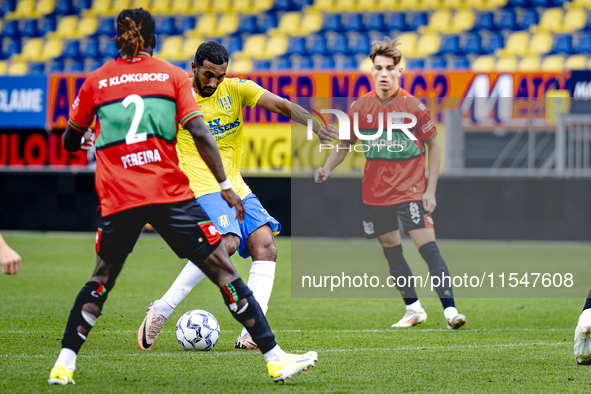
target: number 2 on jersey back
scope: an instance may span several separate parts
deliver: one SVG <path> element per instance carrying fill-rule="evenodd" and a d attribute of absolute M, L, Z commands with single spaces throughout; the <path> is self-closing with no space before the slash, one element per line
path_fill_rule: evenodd
<path fill-rule="evenodd" d="M 145 132 L 137 134 L 137 132 L 144 110 L 144 102 L 141 96 L 133 94 L 128 96 L 123 100 L 122 104 L 125 109 L 131 104 L 135 104 L 135 110 L 130 127 L 127 133 L 125 139 L 127 145 L 145 141 L 147 140 L 147 133 Z"/>

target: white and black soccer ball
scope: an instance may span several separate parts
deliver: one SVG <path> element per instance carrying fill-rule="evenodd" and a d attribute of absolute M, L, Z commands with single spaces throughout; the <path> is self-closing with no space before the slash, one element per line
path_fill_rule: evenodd
<path fill-rule="evenodd" d="M 215 317 L 207 311 L 198 309 L 187 312 L 181 316 L 176 325 L 176 337 L 179 344 L 184 350 L 201 350 L 206 351 L 212 349 L 218 341 L 220 334 L 220 329 L 219 324 Z"/>

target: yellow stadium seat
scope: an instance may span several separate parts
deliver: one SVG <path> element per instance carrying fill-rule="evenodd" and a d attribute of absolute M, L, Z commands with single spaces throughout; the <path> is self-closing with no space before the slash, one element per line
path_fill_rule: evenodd
<path fill-rule="evenodd" d="M 13 76 L 22 76 L 27 74 L 28 70 L 28 68 L 27 63 L 23 62 L 13 62 L 8 66 L 7 73 L 8 75 Z"/>
<path fill-rule="evenodd" d="M 371 59 L 369 58 L 365 58 L 359 65 L 358 70 L 361 72 L 369 74 L 371 73 L 371 69 L 373 65 L 373 63 Z"/>
<path fill-rule="evenodd" d="M 184 60 L 193 59 L 198 48 L 205 40 L 201 37 L 193 37 L 185 39 L 182 45 L 181 50 L 174 59 L 177 60 Z"/>
<path fill-rule="evenodd" d="M 413 32 L 401 33 L 397 38 L 400 40 L 400 44 L 398 47 L 403 56 L 413 57 L 415 51 L 417 46 L 418 36 L 416 33 Z"/>
<path fill-rule="evenodd" d="M 282 55 L 286 53 L 288 45 L 288 40 L 286 36 L 273 36 L 268 39 L 266 45 L 265 52 L 259 59 L 273 59 Z"/>
<path fill-rule="evenodd" d="M 564 68 L 565 62 L 563 57 L 559 55 L 552 55 L 544 58 L 539 69 L 543 72 L 562 72 Z"/>
<path fill-rule="evenodd" d="M 6 14 L 4 18 L 8 19 L 31 18 L 34 17 L 34 8 L 35 0 L 21 0 L 17 2 L 15 10 Z"/>
<path fill-rule="evenodd" d="M 591 59 L 587 65 L 586 69 L 591 69 Z"/>
<path fill-rule="evenodd" d="M 479 10 L 483 10 L 488 8 L 486 0 L 465 0 L 464 3 L 464 7 Z"/>
<path fill-rule="evenodd" d="M 265 44 L 267 40 L 267 36 L 263 34 L 255 34 L 257 35 L 252 35 L 247 38 L 244 43 L 243 50 L 235 53 L 233 58 L 240 59 L 245 59 L 260 58 L 264 54 Z"/>
<path fill-rule="evenodd" d="M 0 61 L 0 75 L 5 75 L 7 73 L 8 65 L 6 61 Z"/>
<path fill-rule="evenodd" d="M 532 26 L 530 27 L 530 31 L 534 32 L 547 31 L 556 31 L 562 25 L 563 15 L 563 8 L 550 8 L 545 10 L 542 16 L 538 25 Z"/>
<path fill-rule="evenodd" d="M 524 55 L 527 51 L 529 39 L 529 33 L 522 31 L 520 32 L 515 32 L 510 35 L 506 42 L 505 48 L 496 51 L 497 56 L 514 55 Z"/>
<path fill-rule="evenodd" d="M 377 0 L 376 8 L 377 10 L 389 12 L 395 10 L 401 10 L 401 6 L 398 1 L 399 0 Z"/>
<path fill-rule="evenodd" d="M 78 16 L 67 16 L 60 19 L 55 31 L 47 34 L 47 37 L 51 38 L 56 37 L 70 37 L 75 34 L 78 21 Z"/>
<path fill-rule="evenodd" d="M 81 12 L 83 16 L 87 15 L 91 15 L 104 16 L 110 15 L 111 5 L 111 0 L 93 0 L 90 8 Z"/>
<path fill-rule="evenodd" d="M 282 16 L 280 20 L 277 28 L 269 33 L 276 34 L 297 34 L 300 25 L 301 17 L 301 12 L 287 12 Z"/>
<path fill-rule="evenodd" d="M 231 0 L 214 0 L 211 4 L 210 12 L 222 13 L 227 12 L 230 8 L 231 4 Z"/>
<path fill-rule="evenodd" d="M 475 16 L 474 12 L 470 9 L 461 9 L 456 11 L 454 15 L 451 23 L 449 27 L 445 32 L 448 33 L 457 33 L 469 30 L 473 28 L 475 21 Z"/>
<path fill-rule="evenodd" d="M 314 10 L 321 11 L 330 12 L 341 11 L 337 9 L 335 4 L 335 0 L 315 0 L 311 7 L 309 7 L 309 10 Z"/>
<path fill-rule="evenodd" d="M 38 58 L 42 50 L 43 46 L 43 38 L 32 38 L 27 40 L 22 48 L 21 52 L 12 56 L 11 59 L 14 62 L 19 62 L 23 61 L 34 60 Z"/>
<path fill-rule="evenodd" d="M 136 8 L 142 8 L 151 12 L 151 0 L 132 0 L 131 7 L 131 8 L 135 9 Z M 114 0 L 115 2 L 118 0 Z"/>
<path fill-rule="evenodd" d="M 227 35 L 231 34 L 237 31 L 238 27 L 239 19 L 237 15 L 233 13 L 226 13 L 221 15 L 216 25 L 216 28 L 207 36 L 214 37 L 223 37 Z"/>
<path fill-rule="evenodd" d="M 430 16 L 429 20 L 428 25 L 419 28 L 419 32 L 442 32 L 448 30 L 450 26 L 451 18 L 451 12 L 446 9 L 441 9 L 436 11 Z"/>
<path fill-rule="evenodd" d="M 335 7 L 338 12 L 351 12 L 355 11 L 357 7 L 356 0 L 335 0 Z"/>
<path fill-rule="evenodd" d="M 240 13 L 248 13 L 252 12 L 253 8 L 251 0 L 233 0 L 232 3 L 230 10 L 231 12 Z"/>
<path fill-rule="evenodd" d="M 553 39 L 551 34 L 547 32 L 540 32 L 542 33 L 537 33 L 532 36 L 529 42 L 529 47 L 528 45 L 527 53 L 531 55 L 536 55 L 548 53 L 552 49 L 552 45 Z"/>
<path fill-rule="evenodd" d="M 212 30 L 216 23 L 216 19 L 217 19 L 215 14 L 203 14 L 198 20 L 196 24 L 195 28 L 189 31 L 185 32 L 185 36 L 190 37 L 201 36 L 209 34 Z"/>
<path fill-rule="evenodd" d="M 485 0 L 486 9 L 494 9 L 501 8 L 507 5 L 508 1 L 509 0 Z"/>
<path fill-rule="evenodd" d="M 585 27 L 587 20 L 587 15 L 586 11 L 582 8 L 574 8 L 567 11 L 562 22 L 554 32 L 568 33 L 576 31 L 581 30 Z"/>
<path fill-rule="evenodd" d="M 40 61 L 45 61 L 59 57 L 63 51 L 63 42 L 59 39 L 50 39 L 45 42 L 43 49 L 37 60 Z"/>
<path fill-rule="evenodd" d="M 475 59 L 472 64 L 471 70 L 478 73 L 491 72 L 494 70 L 495 62 L 495 56 L 485 55 L 487 56 L 481 56 Z"/>
<path fill-rule="evenodd" d="M 439 34 L 435 33 L 424 33 L 419 39 L 414 54 L 417 57 L 423 57 L 435 54 L 439 51 L 441 38 Z"/>
<path fill-rule="evenodd" d="M 175 58 L 181 52 L 181 48 L 183 43 L 183 36 L 171 36 L 166 38 L 162 44 L 160 50 L 155 57 L 163 60 L 168 59 Z"/>
<path fill-rule="evenodd" d="M 584 8 L 591 9 L 591 0 L 573 0 L 573 1 L 565 3 L 563 5 L 566 9 L 583 7 Z"/>
<path fill-rule="evenodd" d="M 194 1 L 190 0 L 172 0 L 170 11 L 171 14 L 181 14 L 183 15 L 191 11 L 192 4 L 194 4 Z"/>
<path fill-rule="evenodd" d="M 229 72 L 233 75 L 240 75 L 247 74 L 251 72 L 253 68 L 253 64 L 251 60 L 245 59 L 237 59 L 229 62 L 229 68 L 228 66 Z"/>
<path fill-rule="evenodd" d="M 54 11 L 55 7 L 55 1 L 53 0 L 39 0 L 34 10 L 34 17 L 41 17 L 50 14 Z"/>
<path fill-rule="evenodd" d="M 512 72 L 516 71 L 517 67 L 517 58 L 514 56 L 503 56 L 498 59 L 496 63 L 495 70 L 498 72 Z"/>
<path fill-rule="evenodd" d="M 360 12 L 370 12 L 379 10 L 378 4 L 378 0 L 358 0 L 357 5 L 357 10 Z"/>
<path fill-rule="evenodd" d="M 91 16 L 87 16 L 80 19 L 78 22 L 76 31 L 69 38 L 82 38 L 91 35 L 95 33 L 97 29 L 97 22 L 96 18 Z"/>
<path fill-rule="evenodd" d="M 587 57 L 584 55 L 573 55 L 569 57 L 566 60 L 564 65 L 567 70 L 585 70 L 587 67 Z"/>
<path fill-rule="evenodd" d="M 399 0 L 398 7 L 398 9 L 403 10 L 421 10 L 422 8 L 421 3 L 415 0 Z"/>
<path fill-rule="evenodd" d="M 465 1 L 463 0 L 442 0 L 441 5 L 444 8 L 451 8 L 456 9 L 463 8 L 465 3 Z"/>
<path fill-rule="evenodd" d="M 152 6 L 151 13 L 155 15 L 166 15 L 170 14 L 171 10 L 171 7 L 170 0 L 155 0 L 152 4 Z"/>
<path fill-rule="evenodd" d="M 323 17 L 321 13 L 317 12 L 308 12 L 303 15 L 298 31 L 295 35 L 304 36 L 318 31 L 322 28 L 323 22 Z"/>
<path fill-rule="evenodd" d="M 540 70 L 540 60 L 539 56 L 534 56 L 530 55 L 530 56 L 523 57 L 520 61 L 518 67 L 518 71 L 525 72 L 536 72 Z"/>
<path fill-rule="evenodd" d="M 116 16 L 120 14 L 123 10 L 131 8 L 131 0 L 117 0 L 115 1 L 114 1 L 111 8 L 109 8 L 108 14 L 111 16 Z"/>
<path fill-rule="evenodd" d="M 274 0 L 253 0 L 252 7 L 252 13 L 260 13 L 265 12 L 273 8 L 274 4 Z"/>
<path fill-rule="evenodd" d="M 420 3 L 420 8 L 426 10 L 436 9 L 435 10 L 442 8 L 442 2 L 439 0 L 422 0 Z"/>

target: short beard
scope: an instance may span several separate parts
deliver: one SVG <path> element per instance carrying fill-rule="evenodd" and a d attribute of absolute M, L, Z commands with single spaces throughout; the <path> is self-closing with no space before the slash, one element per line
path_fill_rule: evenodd
<path fill-rule="evenodd" d="M 201 84 L 199 80 L 196 76 L 194 76 L 195 84 L 197 87 L 198 92 L 201 97 L 208 97 L 212 96 L 215 92 L 215 90 L 211 93 L 207 93 L 203 90 L 203 86 Z"/>

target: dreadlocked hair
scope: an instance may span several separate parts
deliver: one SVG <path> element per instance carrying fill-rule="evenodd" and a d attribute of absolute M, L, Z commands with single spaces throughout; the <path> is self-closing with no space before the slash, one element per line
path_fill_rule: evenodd
<path fill-rule="evenodd" d="M 141 8 L 136 9 L 128 9 L 121 12 L 117 18 L 117 37 L 113 39 L 120 50 L 122 55 L 127 57 L 131 60 L 136 56 L 142 48 L 144 48 L 146 43 L 150 43 L 154 34 L 154 20 L 151 13 Z"/>

